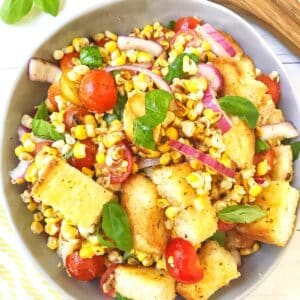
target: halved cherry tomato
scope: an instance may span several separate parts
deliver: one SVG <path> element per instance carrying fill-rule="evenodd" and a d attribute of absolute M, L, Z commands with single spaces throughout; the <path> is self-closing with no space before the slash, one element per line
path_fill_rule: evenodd
<path fill-rule="evenodd" d="M 199 261 L 196 250 L 190 242 L 181 238 L 174 238 L 169 241 L 166 248 L 166 262 L 167 268 L 171 276 L 177 281 L 184 283 L 190 284 L 195 283 L 199 281 L 203 278 L 203 269 Z"/>
<path fill-rule="evenodd" d="M 91 258 L 86 258 L 82 259 L 80 256 L 78 251 L 75 252 L 67 256 L 66 261 L 66 266 L 67 270 L 72 277 L 78 280 L 83 281 L 90 281 L 96 278 L 101 276 L 104 272 L 104 257 L 102 256 L 94 256 Z"/>
<path fill-rule="evenodd" d="M 116 104 L 117 100 L 117 89 L 115 85 L 114 79 L 112 75 L 104 70 L 97 69 L 89 72 L 83 77 L 80 83 L 79 90 L 79 98 L 82 103 L 88 110 L 99 113 L 102 113 L 113 108 Z"/>
<path fill-rule="evenodd" d="M 273 80 L 268 76 L 264 74 L 260 74 L 256 79 L 262 82 L 267 86 L 268 90 L 268 92 L 267 93 L 271 95 L 273 101 L 276 105 L 279 101 L 280 97 L 280 87 L 279 83 L 274 80 Z"/>
<path fill-rule="evenodd" d="M 96 159 L 97 147 L 90 139 L 86 139 L 79 142 L 86 145 L 85 150 L 86 156 L 83 158 L 79 159 L 72 157 L 69 161 L 71 165 L 80 170 L 84 167 L 88 168 L 92 167 L 95 163 Z"/>
<path fill-rule="evenodd" d="M 116 145 L 116 146 L 121 148 L 122 152 L 121 157 L 122 157 L 117 163 L 112 165 L 109 169 L 109 174 L 111 184 L 112 183 L 121 183 L 125 181 L 130 175 L 132 172 L 133 165 L 134 161 L 133 160 L 133 156 L 129 146 L 126 142 L 127 141 L 121 141 L 121 142 Z M 122 163 L 123 160 L 127 161 L 127 166 L 125 171 L 123 170 Z"/>
<path fill-rule="evenodd" d="M 64 54 L 63 58 L 61 59 L 60 64 L 62 71 L 67 71 L 73 68 L 74 65 L 72 60 L 73 58 L 77 58 L 79 57 L 79 53 L 77 52 L 71 52 L 73 53 Z"/>
<path fill-rule="evenodd" d="M 174 27 L 174 31 L 176 32 L 183 29 L 194 29 L 196 26 L 201 24 L 201 20 L 195 17 L 184 17 L 177 20 Z"/>
<path fill-rule="evenodd" d="M 67 130 L 70 131 L 72 127 L 74 127 L 77 125 L 83 124 L 83 122 L 84 116 L 88 114 L 88 110 L 83 107 L 78 107 L 74 106 L 66 110 L 64 114 L 64 123 L 65 125 Z"/>
<path fill-rule="evenodd" d="M 105 271 L 101 278 L 100 283 L 100 289 L 103 294 L 110 297 L 115 297 L 116 295 L 116 293 L 114 285 L 114 274 L 113 274 L 117 266 L 118 265 L 113 264 Z"/>
<path fill-rule="evenodd" d="M 48 90 L 48 94 L 47 98 L 48 98 L 52 106 L 54 111 L 58 111 L 58 106 L 56 100 L 55 102 L 55 97 L 61 94 L 61 89 L 59 85 L 57 84 L 52 84 L 49 88 Z"/>
<path fill-rule="evenodd" d="M 219 220 L 218 223 L 218 230 L 220 231 L 224 231 L 224 232 L 232 230 L 236 225 L 237 224 L 231 223 L 227 223 L 223 221 Z"/>
<path fill-rule="evenodd" d="M 49 146 L 53 143 L 50 141 L 45 141 L 37 143 L 34 151 L 33 154 L 36 155 L 41 151 L 44 146 Z"/>

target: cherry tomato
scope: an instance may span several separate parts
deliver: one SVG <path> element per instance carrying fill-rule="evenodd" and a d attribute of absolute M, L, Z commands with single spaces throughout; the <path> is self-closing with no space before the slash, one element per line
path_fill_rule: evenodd
<path fill-rule="evenodd" d="M 56 101 L 55 100 L 55 96 L 57 96 L 61 94 L 61 89 L 59 85 L 57 84 L 53 84 L 49 87 L 48 91 L 48 95 L 47 98 L 48 98 L 52 106 L 54 111 L 58 111 L 58 106 Z"/>
<path fill-rule="evenodd" d="M 49 146 L 53 143 L 50 141 L 45 141 L 37 143 L 34 151 L 33 154 L 36 155 L 41 151 L 44 146 Z"/>
<path fill-rule="evenodd" d="M 229 231 L 233 229 L 236 225 L 237 224 L 231 223 L 227 223 L 223 221 L 219 220 L 218 223 L 218 230 L 221 231 Z"/>
<path fill-rule="evenodd" d="M 195 17 L 184 17 L 177 20 L 174 27 L 174 31 L 176 32 L 183 29 L 192 29 L 196 28 L 196 26 L 201 24 L 201 20 L 200 20 Z"/>
<path fill-rule="evenodd" d="M 133 160 L 133 156 L 129 146 L 124 140 L 116 145 L 117 147 L 121 147 L 122 152 L 120 161 L 110 167 L 109 172 L 110 182 L 113 183 L 121 183 L 125 181 L 130 175 L 132 172 L 133 165 L 134 161 Z M 128 163 L 125 171 L 124 171 L 122 166 L 121 165 L 124 160 Z M 122 171 L 119 171 L 121 167 Z"/>
<path fill-rule="evenodd" d="M 113 274 L 117 266 L 118 265 L 111 265 L 105 272 L 102 276 L 100 282 L 100 289 L 103 294 L 110 297 L 115 297 L 116 295 L 115 286 L 114 288 L 113 282 L 114 284 L 113 275 L 115 274 Z"/>
<path fill-rule="evenodd" d="M 109 41 L 110 39 L 106 37 L 102 38 L 101 40 L 97 41 L 96 42 L 97 45 L 101 47 L 104 47 L 105 43 Z"/>
<path fill-rule="evenodd" d="M 67 256 L 66 261 L 66 266 L 67 270 L 73 278 L 74 278 L 81 281 L 90 281 L 96 278 L 101 276 L 104 272 L 104 257 L 102 256 L 94 256 L 91 258 L 83 258 L 85 259 L 80 258 L 79 252 L 77 251 Z"/>
<path fill-rule="evenodd" d="M 77 52 L 71 52 L 73 53 L 64 54 L 63 58 L 61 59 L 60 64 L 62 71 L 67 71 L 73 68 L 74 65 L 72 60 L 73 58 L 77 58 L 79 57 L 79 53 Z"/>
<path fill-rule="evenodd" d="M 96 160 L 95 159 L 97 151 L 97 146 L 89 139 L 85 139 L 87 140 L 83 140 L 79 142 L 86 145 L 85 150 L 86 156 L 83 158 L 79 159 L 72 157 L 69 161 L 71 165 L 80 170 L 84 167 L 88 168 L 92 167 L 95 163 Z"/>
<path fill-rule="evenodd" d="M 203 278 L 203 269 L 200 264 L 199 259 L 195 250 L 191 243 L 181 238 L 174 238 L 169 241 L 166 248 L 166 256 L 167 268 L 171 276 L 177 281 L 184 283 L 190 284 L 195 283 L 199 281 Z"/>
<path fill-rule="evenodd" d="M 88 114 L 88 110 L 82 107 L 78 107 L 74 106 L 65 111 L 64 116 L 64 124 L 66 125 L 66 129 L 70 132 L 71 128 L 76 126 L 77 125 L 83 124 L 83 122 L 84 116 Z"/>
<path fill-rule="evenodd" d="M 257 164 L 262 161 L 266 159 L 267 159 L 268 164 L 271 166 L 273 165 L 275 156 L 273 149 L 268 149 L 270 150 L 263 151 L 259 153 L 255 154 L 254 159 L 254 164 Z"/>
<path fill-rule="evenodd" d="M 267 86 L 268 90 L 268 92 L 267 93 L 271 95 L 273 101 L 276 105 L 279 101 L 280 97 L 281 90 L 280 92 L 280 87 L 279 83 L 274 80 L 270 79 L 268 75 L 262 74 L 263 75 L 259 75 L 256 79 L 262 82 Z"/>
<path fill-rule="evenodd" d="M 83 77 L 80 83 L 79 90 L 79 98 L 82 103 L 88 110 L 99 113 L 102 113 L 113 108 L 116 104 L 117 100 L 117 91 L 114 80 L 113 76 L 108 72 L 101 70 L 97 69 L 89 72 Z"/>

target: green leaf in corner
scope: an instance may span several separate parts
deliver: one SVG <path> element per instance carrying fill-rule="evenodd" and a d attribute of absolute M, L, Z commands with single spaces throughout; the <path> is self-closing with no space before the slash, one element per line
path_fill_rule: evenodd
<path fill-rule="evenodd" d="M 255 142 L 255 149 L 256 153 L 259 153 L 270 149 L 270 148 L 269 144 L 258 138 L 257 138 Z"/>
<path fill-rule="evenodd" d="M 180 79 L 183 78 L 184 74 L 183 67 L 183 61 L 185 56 L 187 56 L 197 64 L 199 63 L 199 59 L 197 55 L 193 53 L 181 53 L 181 54 L 177 56 L 175 60 L 169 65 L 167 75 L 163 78 L 169 83 L 171 83 L 175 77 Z"/>
<path fill-rule="evenodd" d="M 247 123 L 248 126 L 253 129 L 256 127 L 259 115 L 258 111 L 255 105 L 249 100 L 243 97 L 235 96 L 225 96 L 219 100 L 220 107 L 226 112 L 236 116 Z"/>
<path fill-rule="evenodd" d="M 209 238 L 209 240 L 213 240 L 217 241 L 220 245 L 224 247 L 225 244 L 225 240 L 226 236 L 225 232 L 221 231 L 217 231 L 213 236 Z"/>
<path fill-rule="evenodd" d="M 80 52 L 80 62 L 84 65 L 88 65 L 86 66 L 97 68 L 101 66 L 103 62 L 102 63 L 102 58 L 98 46 L 88 46 L 83 48 L 82 48 Z"/>
<path fill-rule="evenodd" d="M 42 102 L 38 107 L 38 108 L 34 117 L 34 119 L 39 120 L 39 119 L 47 121 L 49 118 L 49 113 L 46 105 L 45 102 Z"/>
<path fill-rule="evenodd" d="M 294 161 L 298 158 L 300 151 L 300 141 L 296 142 L 290 144 L 291 146 L 292 151 L 293 155 L 293 159 Z"/>
<path fill-rule="evenodd" d="M 47 13 L 48 13 L 53 16 L 57 16 L 59 9 L 60 5 L 60 1 L 58 0 L 34 0 L 34 4 L 41 10 Z"/>
<path fill-rule="evenodd" d="M 174 27 L 176 23 L 174 20 L 173 20 L 169 21 L 170 22 L 166 25 L 166 29 L 167 28 L 171 30 L 174 30 Z"/>
<path fill-rule="evenodd" d="M 251 223 L 256 221 L 266 216 L 266 212 L 264 210 L 257 206 L 245 205 L 231 205 L 233 206 L 228 206 L 218 212 L 218 218 L 224 221 L 236 223 Z"/>
<path fill-rule="evenodd" d="M 128 298 L 121 295 L 122 294 L 117 293 L 116 296 L 116 300 L 132 300 Z"/>
<path fill-rule="evenodd" d="M 23 18 L 24 16 L 28 14 L 31 9 L 33 2 L 33 0 L 4 0 L 2 5 L 1 8 L 0 14 L 1 18 L 5 23 L 9 24 L 13 24 L 17 22 Z"/>
<path fill-rule="evenodd" d="M 55 127 L 53 125 L 46 121 L 41 119 L 33 119 L 32 124 L 32 131 L 35 136 L 45 139 L 54 140 L 54 141 L 59 140 L 63 140 L 64 138 L 64 136 L 56 131 Z"/>
<path fill-rule="evenodd" d="M 126 95 L 126 94 L 122 96 L 120 93 L 118 93 L 117 102 L 116 106 L 114 107 L 113 112 L 119 120 L 122 120 L 123 118 L 123 114 L 125 106 L 126 103 L 128 99 Z"/>

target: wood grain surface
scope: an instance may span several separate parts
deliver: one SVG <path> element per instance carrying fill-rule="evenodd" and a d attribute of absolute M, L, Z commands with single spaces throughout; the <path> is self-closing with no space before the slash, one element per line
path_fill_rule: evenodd
<path fill-rule="evenodd" d="M 219 4 L 231 5 L 236 8 L 241 9 L 255 16 L 261 20 L 265 22 L 271 26 L 286 38 L 300 50 L 300 1 L 298 0 L 232 0 L 216 0 Z"/>

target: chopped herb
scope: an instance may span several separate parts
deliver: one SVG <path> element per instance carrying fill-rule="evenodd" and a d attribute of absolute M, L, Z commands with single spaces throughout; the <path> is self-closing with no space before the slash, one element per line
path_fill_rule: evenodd
<path fill-rule="evenodd" d="M 102 60 L 101 55 L 99 49 L 99 47 L 95 46 L 89 46 L 82 48 L 80 52 L 80 61 L 83 65 L 87 65 L 87 66 L 96 68 L 102 65 Z"/>
<path fill-rule="evenodd" d="M 166 29 L 167 28 L 171 30 L 174 30 L 174 27 L 176 23 L 174 20 L 173 20 L 169 21 L 170 22 L 166 25 Z"/>
<path fill-rule="evenodd" d="M 257 138 L 255 142 L 255 147 L 256 153 L 259 153 L 270 149 L 270 148 L 269 144 L 260 139 Z"/>
<path fill-rule="evenodd" d="M 220 245 L 224 247 L 225 244 L 225 240 L 226 236 L 225 232 L 220 231 L 216 231 L 218 232 L 214 232 L 216 233 L 208 239 L 211 240 L 213 240 L 217 241 Z"/>

